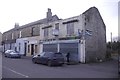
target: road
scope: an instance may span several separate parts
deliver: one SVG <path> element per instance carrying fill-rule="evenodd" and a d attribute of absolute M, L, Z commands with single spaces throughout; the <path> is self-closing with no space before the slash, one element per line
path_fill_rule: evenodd
<path fill-rule="evenodd" d="M 2 56 L 0 51 L 0 80 L 2 77 Z"/>
<path fill-rule="evenodd" d="M 29 58 L 25 58 L 17 59 L 5 58 L 3 55 L 2 60 L 2 64 L 3 62 L 2 69 L 2 77 L 5 78 L 116 78 L 118 77 L 117 68 L 117 61 L 114 61 L 114 60 L 101 63 L 96 63 L 82 64 L 82 63 L 75 65 L 66 65 L 66 64 L 62 66 L 58 67 L 49 67 L 45 65 L 37 64 L 32 63 L 31 59 Z"/>

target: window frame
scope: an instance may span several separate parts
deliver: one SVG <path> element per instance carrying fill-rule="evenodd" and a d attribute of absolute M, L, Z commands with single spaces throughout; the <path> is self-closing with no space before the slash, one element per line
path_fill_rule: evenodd
<path fill-rule="evenodd" d="M 71 36 L 74 35 L 74 23 L 73 22 L 71 23 L 67 23 L 66 26 L 67 31 L 67 35 Z"/>

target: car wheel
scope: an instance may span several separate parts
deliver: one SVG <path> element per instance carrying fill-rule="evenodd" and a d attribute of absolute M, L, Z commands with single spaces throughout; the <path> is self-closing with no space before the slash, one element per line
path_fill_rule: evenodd
<path fill-rule="evenodd" d="M 7 57 L 6 54 L 5 57 Z"/>
<path fill-rule="evenodd" d="M 36 63 L 35 59 L 32 59 L 32 62 L 36 64 Z"/>
<path fill-rule="evenodd" d="M 63 64 L 60 64 L 60 66 L 63 66 Z"/>
<path fill-rule="evenodd" d="M 47 65 L 51 67 L 52 65 L 51 61 L 48 61 Z"/>

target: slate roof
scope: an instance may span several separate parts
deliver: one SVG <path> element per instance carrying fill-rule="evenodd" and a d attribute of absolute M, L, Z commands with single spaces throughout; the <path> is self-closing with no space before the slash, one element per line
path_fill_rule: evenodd
<path fill-rule="evenodd" d="M 45 24 L 46 23 L 55 21 L 60 20 L 57 15 L 53 15 L 51 20 L 47 21 L 49 20 L 46 18 L 35 21 L 21 26 L 14 28 L 11 29 L 5 32 L 3 33 L 5 33 L 16 30 L 24 28 L 33 26 L 34 25 L 41 24 Z"/>

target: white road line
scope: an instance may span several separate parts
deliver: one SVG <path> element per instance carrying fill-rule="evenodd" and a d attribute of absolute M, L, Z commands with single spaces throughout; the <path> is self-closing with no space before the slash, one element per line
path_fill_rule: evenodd
<path fill-rule="evenodd" d="M 9 70 L 17 74 L 25 77 L 28 78 L 29 76 L 23 74 L 11 69 L 6 67 L 2 67 Z"/>

